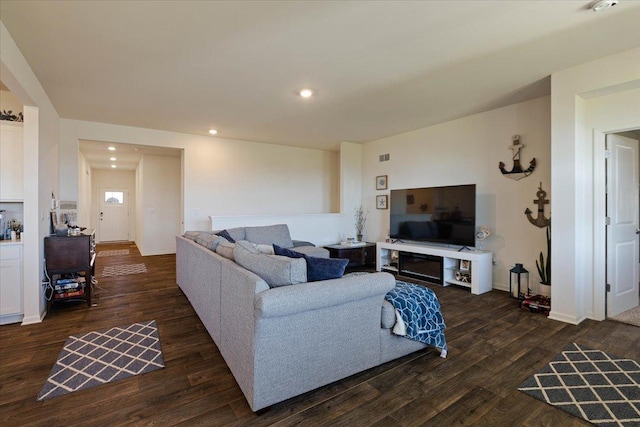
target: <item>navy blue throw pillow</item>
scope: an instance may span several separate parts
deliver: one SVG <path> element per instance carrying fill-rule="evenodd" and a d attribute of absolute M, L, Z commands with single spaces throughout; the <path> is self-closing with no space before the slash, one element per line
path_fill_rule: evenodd
<path fill-rule="evenodd" d="M 335 279 L 343 277 L 345 269 L 349 261 L 348 259 L 334 258 L 324 258 L 312 257 L 295 251 L 280 247 L 274 244 L 274 254 L 286 256 L 292 258 L 304 258 L 307 263 L 307 281 L 311 282 L 324 280 Z"/>
<path fill-rule="evenodd" d="M 215 234 L 217 235 L 224 238 L 230 242 L 231 243 L 235 243 L 235 241 L 231 236 L 226 229 L 221 231 Z"/>

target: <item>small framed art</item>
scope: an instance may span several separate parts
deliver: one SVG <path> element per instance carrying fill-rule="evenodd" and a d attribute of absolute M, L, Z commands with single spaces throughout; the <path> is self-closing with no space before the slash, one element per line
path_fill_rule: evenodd
<path fill-rule="evenodd" d="M 387 175 L 383 175 L 381 176 L 377 176 L 376 179 L 376 190 L 384 190 L 388 188 L 387 181 Z"/>
<path fill-rule="evenodd" d="M 376 196 L 376 208 L 379 209 L 388 209 L 388 195 L 380 195 Z"/>
<path fill-rule="evenodd" d="M 468 260 L 460 260 L 460 271 L 469 271 L 470 269 L 470 261 Z"/>

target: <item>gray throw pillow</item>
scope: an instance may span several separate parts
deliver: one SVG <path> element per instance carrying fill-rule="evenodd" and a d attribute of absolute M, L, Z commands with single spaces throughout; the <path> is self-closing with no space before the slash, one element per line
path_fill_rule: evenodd
<path fill-rule="evenodd" d="M 306 271 L 307 267 L 304 259 L 295 259 L 281 256 L 262 254 L 249 241 L 239 241 L 235 243 L 234 256 L 237 263 L 242 267 L 254 273 L 263 279 L 271 288 L 276 287 L 302 283 L 306 282 Z"/>
<path fill-rule="evenodd" d="M 205 247 L 210 250 L 215 251 L 218 245 L 223 242 L 227 242 L 224 238 L 214 234 L 208 233 L 201 233 L 196 237 L 195 242 Z"/>
<path fill-rule="evenodd" d="M 234 260 L 234 251 L 235 245 L 236 244 L 228 242 L 225 238 L 224 241 L 220 242 L 217 246 L 215 250 L 216 253 L 221 256 L 228 259 L 233 260 Z"/>

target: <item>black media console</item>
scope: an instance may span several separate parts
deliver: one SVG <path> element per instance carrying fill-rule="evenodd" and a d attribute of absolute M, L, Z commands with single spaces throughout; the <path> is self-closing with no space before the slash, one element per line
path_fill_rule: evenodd
<path fill-rule="evenodd" d="M 399 266 L 398 264 L 399 275 L 410 277 L 438 284 L 443 284 L 443 258 L 439 256 L 415 253 L 400 251 L 399 254 Z"/>

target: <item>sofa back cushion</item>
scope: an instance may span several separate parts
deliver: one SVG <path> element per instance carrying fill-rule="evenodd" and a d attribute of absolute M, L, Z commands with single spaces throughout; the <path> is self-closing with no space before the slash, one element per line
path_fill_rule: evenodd
<path fill-rule="evenodd" d="M 280 255 L 298 259 L 302 258 L 306 261 L 307 267 L 307 278 L 308 282 L 341 278 L 344 274 L 345 269 L 350 259 L 332 258 L 321 258 L 309 256 L 295 251 L 280 247 L 274 243 L 274 252 L 276 255 Z"/>
<path fill-rule="evenodd" d="M 277 224 L 277 225 L 250 227 L 245 227 L 245 240 L 258 244 L 269 244 L 267 245 L 275 244 L 284 248 L 289 248 L 293 247 L 293 244 L 287 224 Z"/>
<path fill-rule="evenodd" d="M 249 241 L 239 241 L 235 243 L 234 256 L 237 264 L 261 277 L 271 288 L 302 283 L 307 281 L 307 266 L 304 259 L 296 259 L 282 256 L 262 254 Z"/>

